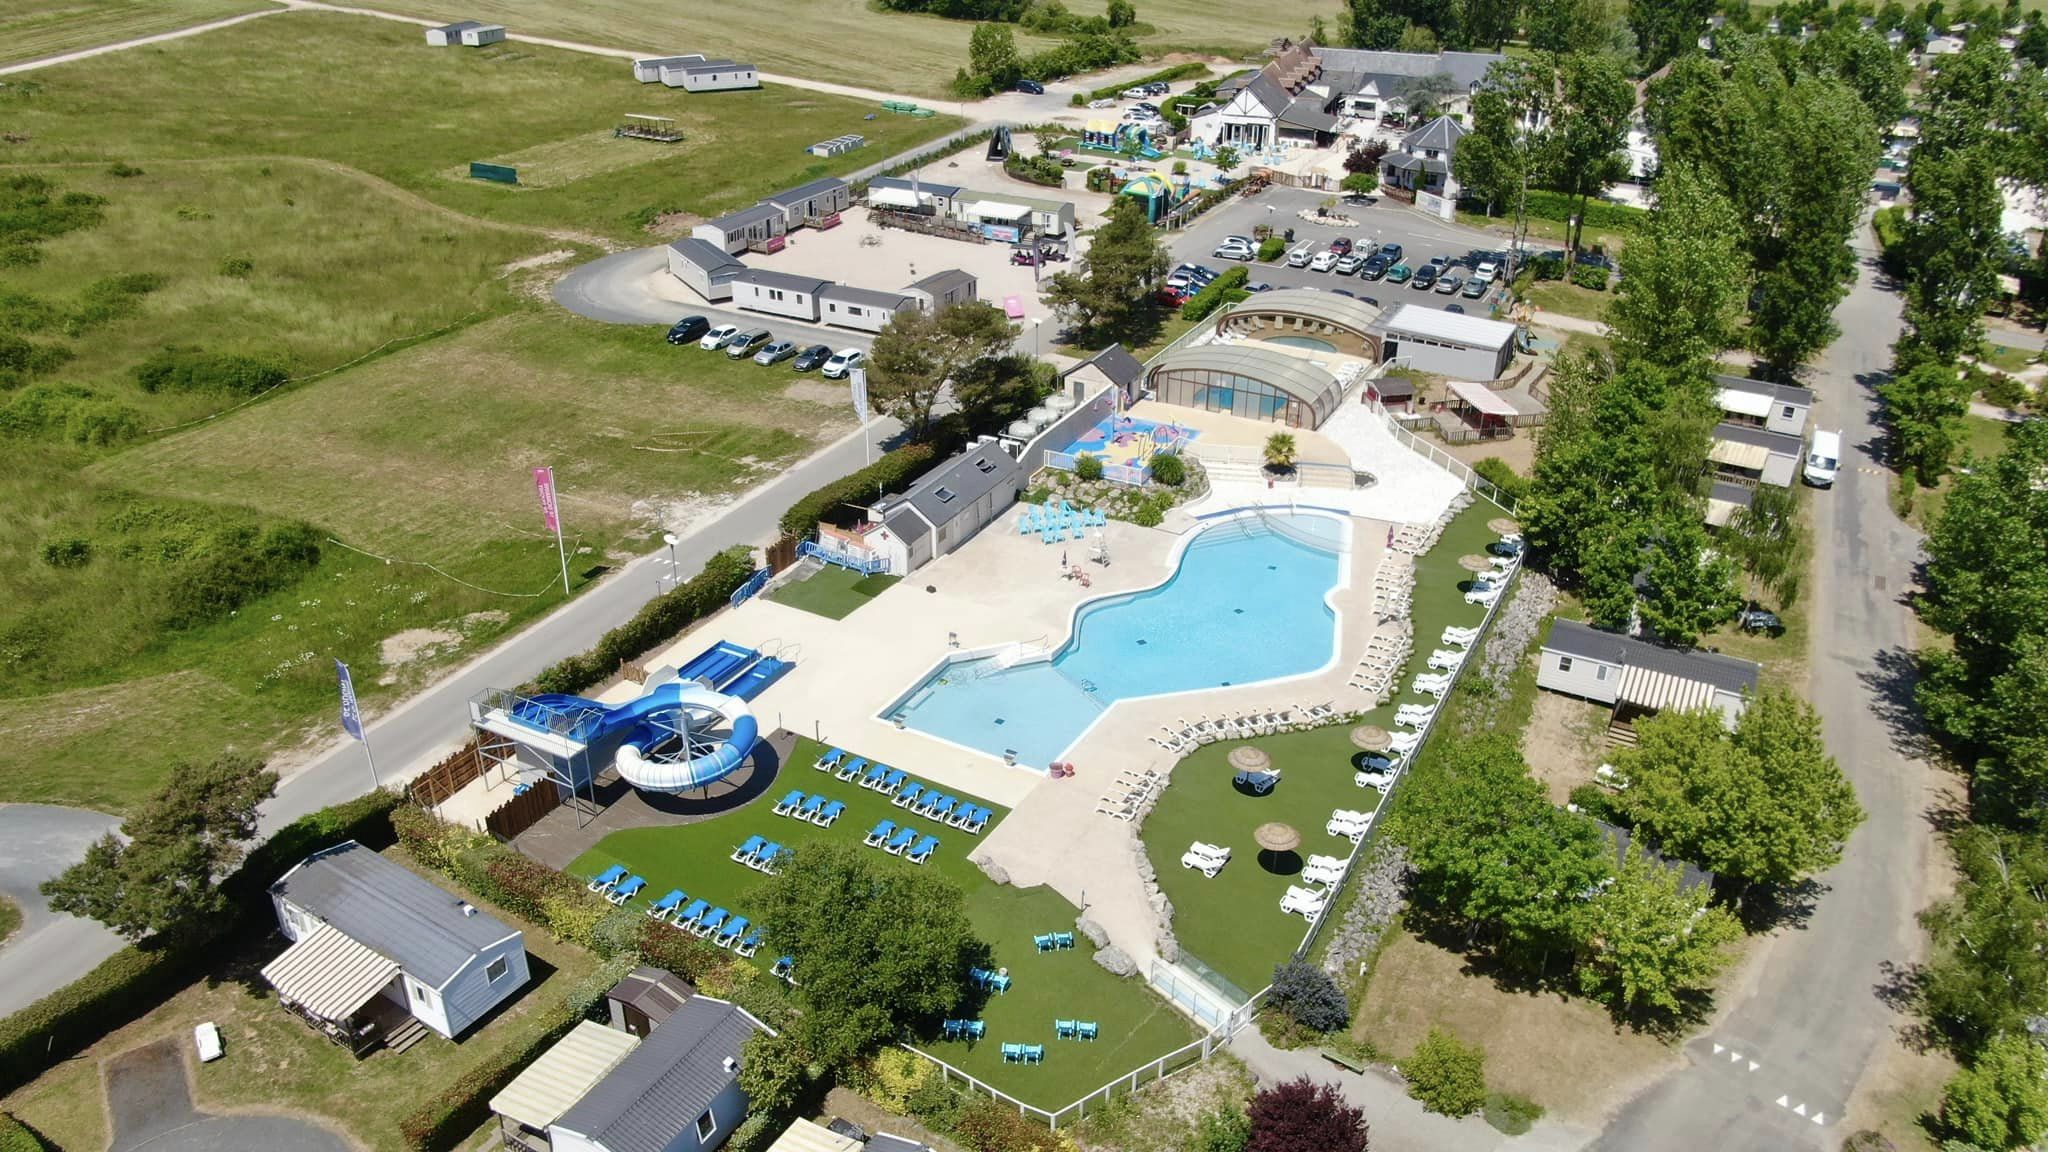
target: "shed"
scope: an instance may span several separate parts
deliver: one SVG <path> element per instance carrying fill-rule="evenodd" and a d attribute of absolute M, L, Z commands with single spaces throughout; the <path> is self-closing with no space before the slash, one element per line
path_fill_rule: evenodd
<path fill-rule="evenodd" d="M 1714 427 L 1708 458 L 1724 478 L 1788 487 L 1794 482 L 1803 452 L 1803 440 L 1800 436 L 1780 434 L 1754 425 L 1724 421 Z"/>
<path fill-rule="evenodd" d="M 1729 423 L 1753 425 L 1777 434 L 1804 437 L 1815 395 L 1807 388 L 1716 374 L 1717 400 Z"/>
<path fill-rule="evenodd" d="M 777 208 L 784 213 L 787 228 L 793 229 L 830 217 L 835 217 L 852 205 L 852 188 L 846 181 L 837 177 L 826 177 L 766 197 L 759 203 Z"/>
<path fill-rule="evenodd" d="M 897 312 L 917 309 L 920 301 L 906 294 L 859 288 L 841 284 L 828 284 L 821 293 L 822 307 L 821 318 L 825 323 L 878 333 Z"/>
<path fill-rule="evenodd" d="M 546 1152 L 549 1127 L 638 1046 L 642 1037 L 585 1019 L 525 1068 L 490 1101 L 491 1111 L 498 1116 L 501 1138 L 509 1149 Z"/>
<path fill-rule="evenodd" d="M 521 933 L 407 869 L 351 840 L 314 854 L 285 873 L 269 889 L 282 933 L 295 943 L 263 970 L 284 1004 L 339 1041 L 341 1031 L 359 1052 L 363 1029 L 396 1034 L 402 1026 L 380 1021 L 379 999 L 445 1038 L 454 1038 L 528 982 L 528 966 Z"/>
<path fill-rule="evenodd" d="M 779 210 L 767 204 L 757 204 L 694 226 L 692 236 L 717 246 L 729 254 L 745 251 L 753 244 L 764 244 L 786 234 L 787 229 L 786 216 Z"/>
<path fill-rule="evenodd" d="M 739 308 L 813 322 L 820 319 L 821 294 L 833 283 L 824 279 L 783 272 L 755 268 L 744 271 L 732 278 L 732 302 Z"/>
<path fill-rule="evenodd" d="M 726 249 L 709 241 L 692 236 L 674 241 L 668 245 L 667 260 L 669 272 L 707 301 L 730 300 L 732 293 L 731 281 L 746 270 L 746 265 L 729 254 Z"/>
<path fill-rule="evenodd" d="M 1078 381 L 1083 385 L 1078 395 L 1091 395 L 1105 388 L 1114 388 L 1122 397 L 1126 405 L 1139 399 L 1143 389 L 1144 366 L 1119 343 L 1113 343 L 1064 373 L 1061 382 Z"/>
<path fill-rule="evenodd" d="M 503 25 L 491 24 L 477 24 L 471 27 L 464 28 L 461 33 L 461 42 L 464 46 L 479 47 L 504 41 L 507 37 L 507 30 Z"/>
<path fill-rule="evenodd" d="M 1715 874 L 1688 861 L 1669 859 L 1646 845 L 1636 841 L 1631 830 L 1602 821 L 1596 821 L 1603 834 L 1615 848 L 1617 867 L 1625 863 L 1632 847 L 1646 859 L 1678 874 L 1680 892 L 1689 891 L 1702 886 L 1711 887 L 1715 880 Z"/>
<path fill-rule="evenodd" d="M 662 69 L 668 67 L 679 67 L 703 62 L 706 58 L 698 54 L 659 57 L 637 58 L 632 62 L 633 78 L 642 83 L 653 83 L 660 82 Z"/>
<path fill-rule="evenodd" d="M 695 989 L 681 977 L 659 967 L 643 966 L 634 970 L 607 993 L 608 1009 L 612 1028 L 643 1037 L 664 1022 L 695 994 Z"/>
<path fill-rule="evenodd" d="M 1714 708 L 1731 729 L 1759 684 L 1760 665 L 1717 653 L 1672 649 L 1627 636 L 1601 631 L 1573 620 L 1556 620 L 1539 653 L 1538 687 L 1614 706 L 1615 722 L 1624 724 L 1634 717 L 1671 709 Z"/>
<path fill-rule="evenodd" d="M 449 25 L 426 28 L 425 33 L 426 42 L 431 46 L 444 47 L 464 44 L 464 34 L 470 30 L 484 27 L 483 23 L 476 21 L 460 21 Z"/>
<path fill-rule="evenodd" d="M 549 1127 L 552 1152 L 706 1152 L 723 1144 L 744 1116 L 748 1099 L 736 1079 L 744 1043 L 757 1031 L 773 1033 L 743 1010 L 725 1001 L 700 996 L 693 998 L 618 1063 Z"/>
<path fill-rule="evenodd" d="M 1018 194 L 1008 189 L 995 194 L 958 188 L 950 202 L 950 218 L 981 230 L 992 238 L 1014 240 L 1004 229 L 1020 228 L 1042 236 L 1067 237 L 1075 232 L 1075 208 L 1071 202 Z"/>
<path fill-rule="evenodd" d="M 760 88 L 758 72 L 753 64 L 721 59 L 707 59 L 665 66 L 660 69 L 660 80 L 666 86 L 679 87 L 691 92 L 704 92 Z"/>
<path fill-rule="evenodd" d="M 1704 520 L 1709 526 L 1724 527 L 1740 509 L 1748 507 L 1754 499 L 1755 489 L 1749 485 L 1719 480 L 1711 482 L 1707 498 Z"/>
<path fill-rule="evenodd" d="M 1382 362 L 1405 361 L 1408 366 L 1425 373 L 1483 382 L 1503 377 L 1512 363 L 1518 332 L 1515 325 L 1474 316 L 1446 312 L 1432 308 L 1402 304 L 1381 315 L 1369 330 L 1380 339 Z"/>
<path fill-rule="evenodd" d="M 978 298 L 978 281 L 971 273 L 957 269 L 948 269 L 925 276 L 907 286 L 903 292 L 917 301 L 920 308 L 929 311 L 936 311 L 954 303 Z"/>
<path fill-rule="evenodd" d="M 923 477 L 902 495 L 884 499 L 870 510 L 870 519 L 881 523 L 903 542 L 905 565 L 891 570 L 904 574 L 954 550 L 1015 503 L 1022 475 L 1019 464 L 992 436 L 983 438 Z"/>

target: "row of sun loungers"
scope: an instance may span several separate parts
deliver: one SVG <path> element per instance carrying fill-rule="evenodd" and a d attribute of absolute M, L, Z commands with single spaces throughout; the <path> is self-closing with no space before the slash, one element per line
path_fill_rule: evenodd
<path fill-rule="evenodd" d="M 733 850 L 729 858 L 735 862 L 772 876 L 783 859 L 788 855 L 790 850 L 776 842 L 767 840 L 760 835 L 753 835 Z"/>
<path fill-rule="evenodd" d="M 1326 824 L 1326 834 L 1334 836 L 1342 836 L 1350 840 L 1355 844 L 1362 842 L 1364 836 L 1373 823 L 1375 813 L 1352 810 L 1338 809 L 1334 811 L 1330 819 Z"/>
<path fill-rule="evenodd" d="M 1363 760 L 1354 774 L 1354 783 L 1360 788 L 1373 788 L 1383 795 L 1389 793 L 1398 773 L 1397 761 L 1390 757 L 1369 757 Z"/>
<path fill-rule="evenodd" d="M 1038 1064 L 1043 1062 L 1044 1054 L 1044 1046 L 1012 1043 L 1004 1043 L 1001 1047 L 1001 1056 L 1004 1063 Z"/>
<path fill-rule="evenodd" d="M 1308 860 L 1301 874 L 1301 878 L 1306 882 L 1327 887 L 1335 884 L 1342 879 L 1345 869 L 1344 859 L 1323 855 L 1311 855 Z"/>
<path fill-rule="evenodd" d="M 624 866 L 614 865 L 592 879 L 587 886 L 588 891 L 601 895 L 610 905 L 622 905 L 646 887 L 646 880 L 636 874 L 629 875 Z"/>
<path fill-rule="evenodd" d="M 1377 619 L 1384 620 L 1408 615 L 1412 607 L 1412 594 L 1415 578 L 1412 558 L 1402 553 L 1389 552 L 1382 559 L 1376 570 L 1373 587 L 1373 611 Z"/>
<path fill-rule="evenodd" d="M 1205 877 L 1214 878 L 1228 861 L 1232 853 L 1229 847 L 1209 844 L 1196 840 L 1183 855 L 1181 861 L 1184 867 L 1201 871 Z"/>
<path fill-rule="evenodd" d="M 939 845 L 938 837 L 930 835 L 920 836 L 914 828 L 898 828 L 892 820 L 879 821 L 865 836 L 863 842 L 866 846 L 879 848 L 891 855 L 901 856 L 915 864 L 923 864 L 931 858 Z"/>
<path fill-rule="evenodd" d="M 1290 885 L 1281 901 L 1282 912 L 1301 915 L 1312 923 L 1319 918 L 1327 902 L 1327 892 L 1319 890 Z"/>
<path fill-rule="evenodd" d="M 807 795 L 801 790 L 792 790 L 773 806 L 772 811 L 774 815 L 791 817 L 814 824 L 819 827 L 829 827 L 845 812 L 845 803 L 835 800 L 829 800 L 822 794 Z"/>
<path fill-rule="evenodd" d="M 993 815 L 992 811 L 913 782 L 894 797 L 892 804 L 913 814 L 972 834 L 979 834 Z"/>
<path fill-rule="evenodd" d="M 1055 1019 L 1056 1037 L 1089 1040 L 1097 1039 L 1099 1032 L 1098 1023 L 1094 1021 L 1065 1020 Z"/>
<path fill-rule="evenodd" d="M 1176 754 L 1183 754 L 1197 746 L 1224 740 L 1239 740 L 1315 726 L 1334 714 L 1334 710 L 1325 705 L 1310 708 L 1288 707 L 1223 714 L 1214 718 L 1204 717 L 1193 722 L 1182 719 L 1172 725 L 1162 726 L 1160 735 L 1148 737 L 1149 742 Z"/>
<path fill-rule="evenodd" d="M 1368 693 L 1377 701 L 1382 701 L 1391 695 L 1394 678 L 1406 663 L 1413 650 L 1412 624 L 1404 619 L 1385 623 L 1371 638 L 1349 682 L 1350 686 Z"/>
<path fill-rule="evenodd" d="M 746 917 L 733 915 L 722 907 L 714 907 L 702 898 L 691 902 L 682 889 L 671 889 L 667 894 L 650 902 L 645 915 L 713 942 L 742 956 L 753 956 L 763 939 L 760 929 L 751 925 Z M 647 881 L 637 875 L 628 875 L 623 867 L 614 865 L 593 878 L 587 886 L 590 891 L 600 893 L 613 905 L 623 905 L 645 887 Z"/>

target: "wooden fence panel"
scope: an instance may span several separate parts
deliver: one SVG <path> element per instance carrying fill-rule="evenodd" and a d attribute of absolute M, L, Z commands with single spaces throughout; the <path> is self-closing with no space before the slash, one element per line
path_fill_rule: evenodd
<path fill-rule="evenodd" d="M 550 780 L 537 781 L 525 794 L 513 797 L 486 816 L 486 827 L 494 835 L 509 842 L 541 820 L 559 804 L 558 790 Z"/>

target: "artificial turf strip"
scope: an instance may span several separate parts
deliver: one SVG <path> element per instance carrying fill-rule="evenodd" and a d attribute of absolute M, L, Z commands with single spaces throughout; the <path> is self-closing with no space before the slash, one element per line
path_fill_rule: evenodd
<path fill-rule="evenodd" d="M 1485 526 L 1500 510 L 1482 500 L 1456 517 L 1430 552 L 1418 560 L 1414 597 L 1414 652 L 1398 679 L 1395 698 L 1360 720 L 1240 742 L 1219 742 L 1198 748 L 1174 767 L 1169 784 L 1143 825 L 1142 835 L 1161 888 L 1174 905 L 1174 932 L 1191 968 L 1209 967 L 1248 994 L 1269 984 L 1274 966 L 1289 959 L 1308 927 L 1307 920 L 1280 910 L 1280 899 L 1299 876 L 1277 874 L 1262 867 L 1252 833 L 1261 823 L 1289 823 L 1302 834 L 1299 862 L 1313 853 L 1345 858 L 1353 847 L 1347 839 L 1325 834 L 1326 821 L 1335 808 L 1371 811 L 1381 798 L 1377 792 L 1354 785 L 1350 728 L 1362 721 L 1392 730 L 1396 707 L 1430 700 L 1406 687 L 1437 647 L 1445 626 L 1475 626 L 1485 616 L 1484 606 L 1464 604 L 1462 585 L 1471 579 L 1456 561 L 1498 539 Z M 1244 742 L 1266 751 L 1283 779 L 1267 796 L 1254 796 L 1235 787 L 1227 753 Z M 1180 865 L 1181 854 L 1196 840 L 1233 848 L 1232 859 L 1213 880 Z M 1365 698 L 1348 687 L 1335 703 L 1340 713 Z"/>
<path fill-rule="evenodd" d="M 828 565 L 806 579 L 783 586 L 770 593 L 769 599 L 835 620 L 843 619 L 901 580 L 901 576 L 863 575 L 848 569 Z"/>
<path fill-rule="evenodd" d="M 1197 1038 L 1199 1031 L 1138 979 L 1118 979 L 1092 961 L 1093 946 L 1077 933 L 1075 949 L 1039 955 L 1031 939 L 1036 934 L 1073 930 L 1077 910 L 1049 887 L 1022 889 L 992 884 L 968 858 L 1009 810 L 966 796 L 995 813 L 980 837 L 945 827 L 892 806 L 889 798 L 812 768 L 825 746 L 801 739 L 772 786 L 743 808 L 697 823 L 623 830 L 609 835 L 571 864 L 570 872 L 587 878 L 617 863 L 646 878 L 648 887 L 628 906 L 642 909 L 675 887 L 740 915 L 749 915 L 749 892 L 765 878 L 728 858 L 734 848 L 755 834 L 793 848 L 834 838 L 857 844 L 883 818 L 941 839 L 928 865 L 962 887 L 977 933 L 992 946 L 995 966 L 1008 969 L 1013 986 L 970 1012 L 987 1022 L 986 1037 L 977 1043 L 930 1041 L 919 1045 L 941 1060 L 1033 1105 L 1053 1110 Z M 842 801 L 848 809 L 830 829 L 771 814 L 774 803 L 794 788 Z M 1001 1062 L 1002 1043 L 1044 1044 L 1045 1062 L 1031 1067 Z M 1096 1041 L 1056 1040 L 1054 1018 L 1091 1020 L 1100 1025 Z M 764 967 L 773 963 L 772 949 L 764 947 L 754 960 Z M 917 780 L 914 764 L 900 766 Z"/>

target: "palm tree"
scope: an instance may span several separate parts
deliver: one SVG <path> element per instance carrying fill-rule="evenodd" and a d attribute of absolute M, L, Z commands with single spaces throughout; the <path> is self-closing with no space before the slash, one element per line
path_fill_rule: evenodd
<path fill-rule="evenodd" d="M 1291 433 L 1279 432 L 1269 436 L 1264 447 L 1264 457 L 1267 467 L 1276 472 L 1288 472 L 1294 467 L 1298 451 L 1295 438 Z"/>

